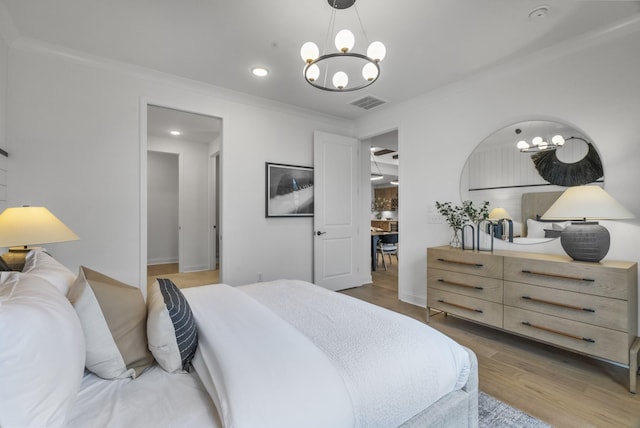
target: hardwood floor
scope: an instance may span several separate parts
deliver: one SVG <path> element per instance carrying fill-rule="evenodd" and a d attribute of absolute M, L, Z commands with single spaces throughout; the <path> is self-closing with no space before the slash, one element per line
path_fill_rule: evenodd
<path fill-rule="evenodd" d="M 178 263 L 170 263 L 172 264 L 151 265 L 147 266 L 147 286 L 153 282 L 157 277 L 171 279 L 179 288 L 183 288 L 211 284 L 219 283 L 219 270 L 212 270 L 193 272 L 178 273 Z"/>
<path fill-rule="evenodd" d="M 628 369 L 555 348 L 440 313 L 432 312 L 430 326 L 442 332 L 475 352 L 479 361 L 480 389 L 511 405 L 524 411 L 558 428 L 569 427 L 640 427 L 640 395 L 632 394 L 628 391 Z M 425 322 L 425 309 L 397 300 L 397 265 L 395 258 L 387 271 L 380 269 L 372 273 L 373 283 L 341 292 Z M 198 285 L 197 277 L 201 275 L 200 285 L 210 283 L 210 273 L 177 274 L 176 278 L 188 274 L 190 286 Z"/>
<path fill-rule="evenodd" d="M 440 313 L 432 311 L 430 326 L 442 332 L 475 352 L 479 361 L 479 384 L 481 390 L 558 428 L 569 427 L 640 427 L 640 395 L 630 393 L 628 389 L 628 369 L 556 348 Z M 376 270 L 373 274 L 373 283 L 341 292 L 404 314 L 423 322 L 426 317 L 424 308 L 401 302 L 397 298 L 397 282 L 395 291 L 388 283 L 383 287 L 378 286 L 378 280 L 388 281 L 388 275 Z"/>

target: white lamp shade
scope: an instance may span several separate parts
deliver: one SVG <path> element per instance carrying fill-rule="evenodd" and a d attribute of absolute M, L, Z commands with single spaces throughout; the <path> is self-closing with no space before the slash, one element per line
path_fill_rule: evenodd
<path fill-rule="evenodd" d="M 541 219 L 575 220 L 575 219 L 598 220 L 630 219 L 636 216 L 624 207 L 599 186 L 588 185 L 569 187 L 544 214 Z"/>
<path fill-rule="evenodd" d="M 492 209 L 489 214 L 489 219 L 492 220 L 511 219 L 511 215 L 506 211 L 506 209 L 499 207 Z"/>
<path fill-rule="evenodd" d="M 332 81 L 335 87 L 339 89 L 342 89 L 346 87 L 348 83 L 348 76 L 345 72 L 339 71 L 334 74 Z"/>
<path fill-rule="evenodd" d="M 313 61 L 319 57 L 319 48 L 315 43 L 311 42 L 307 42 L 302 45 L 300 52 L 301 57 L 305 62 L 309 62 Z"/>
<path fill-rule="evenodd" d="M 338 51 L 344 53 L 349 51 L 354 48 L 355 42 L 355 38 L 352 32 L 346 29 L 344 29 L 339 31 L 336 35 L 335 40 L 335 45 Z"/>
<path fill-rule="evenodd" d="M 309 69 L 306 69 L 306 73 L 305 78 L 310 81 L 312 82 L 316 80 L 319 76 L 320 74 L 320 70 L 319 68 L 316 64 L 312 64 L 312 65 L 307 68 Z"/>
<path fill-rule="evenodd" d="M 367 56 L 375 61 L 382 61 L 386 55 L 386 47 L 382 42 L 378 41 L 373 41 L 369 46 L 367 50 Z"/>
<path fill-rule="evenodd" d="M 364 66 L 362 70 L 362 74 L 365 79 L 365 80 L 370 81 L 376 79 L 379 73 L 379 71 L 375 64 L 369 62 Z"/>
<path fill-rule="evenodd" d="M 0 215 L 0 247 L 22 246 L 78 240 L 80 238 L 49 211 L 43 207 L 33 207 L 27 206 L 25 207 L 6 208 Z"/>

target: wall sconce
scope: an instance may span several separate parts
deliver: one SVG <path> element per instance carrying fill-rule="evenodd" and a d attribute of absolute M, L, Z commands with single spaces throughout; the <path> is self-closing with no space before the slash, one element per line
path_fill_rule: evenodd
<path fill-rule="evenodd" d="M 48 210 L 44 207 L 22 206 L 24 207 L 7 208 L 0 215 L 0 247 L 10 247 L 8 252 L 1 257 L 11 270 L 21 270 L 24 264 L 26 253 L 35 248 L 30 245 L 72 241 L 80 238 Z"/>
<path fill-rule="evenodd" d="M 598 262 L 605 257 L 610 247 L 610 235 L 607 229 L 594 220 L 630 219 L 635 217 L 630 211 L 625 208 L 599 186 L 582 185 L 568 188 L 544 214 L 541 219 L 560 220 L 574 220 L 560 234 L 561 244 L 566 253 L 575 260 L 590 262 Z"/>

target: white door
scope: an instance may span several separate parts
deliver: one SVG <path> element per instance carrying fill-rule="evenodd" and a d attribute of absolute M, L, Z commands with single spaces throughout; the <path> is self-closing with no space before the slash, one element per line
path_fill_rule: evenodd
<path fill-rule="evenodd" d="M 316 131 L 314 135 L 314 283 L 332 290 L 340 290 L 361 285 L 358 269 L 358 254 L 359 180 L 359 141 L 355 139 Z"/>

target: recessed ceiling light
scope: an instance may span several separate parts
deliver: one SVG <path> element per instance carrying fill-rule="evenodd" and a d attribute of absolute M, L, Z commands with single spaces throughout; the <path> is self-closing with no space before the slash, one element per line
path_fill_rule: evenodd
<path fill-rule="evenodd" d="M 181 132 L 177 130 L 171 130 L 170 133 L 172 135 L 177 136 L 181 135 Z"/>
<path fill-rule="evenodd" d="M 257 67 L 253 67 L 252 70 L 251 70 L 254 75 L 260 77 L 264 77 L 268 75 L 269 74 L 269 70 L 267 68 L 259 66 L 255 66 Z"/>

